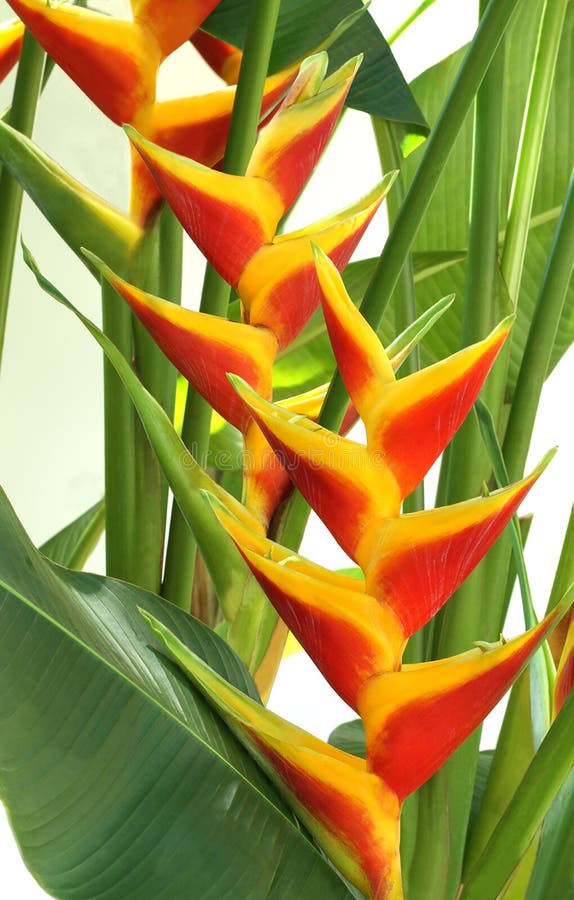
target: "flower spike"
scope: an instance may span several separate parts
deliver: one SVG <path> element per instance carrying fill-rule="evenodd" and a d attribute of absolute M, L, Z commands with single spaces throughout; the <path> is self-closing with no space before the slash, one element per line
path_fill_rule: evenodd
<path fill-rule="evenodd" d="M 53 5 L 42 0 L 10 0 L 11 6 L 46 51 L 105 115 L 117 124 L 134 121 L 140 111 L 155 99 L 155 80 L 161 57 L 159 49 L 147 32 L 134 23 L 110 17 L 75 6 Z"/>
<path fill-rule="evenodd" d="M 374 519 L 397 514 L 400 507 L 400 497 L 397 484 L 389 470 L 362 445 L 340 437 L 314 423 L 260 397 L 246 383 L 235 377 L 228 377 L 248 407 L 272 447 L 279 456 L 294 483 L 327 526 L 345 552 L 355 560 L 360 539 L 371 527 Z"/>
<path fill-rule="evenodd" d="M 142 615 L 192 682 L 225 720 L 235 735 L 255 758 L 289 801 L 303 823 L 345 876 L 369 897 L 390 900 L 402 899 L 399 848 L 399 804 L 395 794 L 367 769 L 364 760 L 338 750 L 272 713 L 230 685 L 194 654 L 161 623 L 142 610 Z"/>
<path fill-rule="evenodd" d="M 371 531 L 369 547 L 364 540 L 360 555 L 364 563 L 367 591 L 392 607 L 409 637 L 433 617 L 488 551 L 553 456 L 553 452 L 547 455 L 531 475 L 515 484 L 482 497 L 439 508 L 385 519 Z"/>
<path fill-rule="evenodd" d="M 224 374 L 229 370 L 238 372 L 270 397 L 271 391 L 271 368 L 277 349 L 276 339 L 269 331 L 186 309 L 152 295 L 126 282 L 98 261 L 101 274 L 126 301 L 162 350 L 176 367 L 217 412 L 242 431 L 247 429 L 251 417 Z"/>
<path fill-rule="evenodd" d="M 493 645 L 480 645 L 471 651 L 446 659 L 403 667 L 400 672 L 379 675 L 367 682 L 359 699 L 359 710 L 366 730 L 368 766 L 403 799 L 423 784 L 478 725 L 503 695 L 548 633 L 569 608 L 572 600 L 567 598 L 537 626 L 515 639 Z"/>
<path fill-rule="evenodd" d="M 0 23 L 0 83 L 6 77 L 17 61 L 20 53 L 24 32 L 24 24 L 20 21 L 16 19 Z"/>
<path fill-rule="evenodd" d="M 288 560 L 283 563 L 274 562 L 237 544 L 239 549 L 266 594 L 287 626 L 291 630 L 337 693 L 349 705 L 357 711 L 357 698 L 361 687 L 373 674 L 398 669 L 406 641 L 404 631 L 390 607 L 381 605 L 367 593 L 337 587 L 332 584 L 290 568 Z"/>

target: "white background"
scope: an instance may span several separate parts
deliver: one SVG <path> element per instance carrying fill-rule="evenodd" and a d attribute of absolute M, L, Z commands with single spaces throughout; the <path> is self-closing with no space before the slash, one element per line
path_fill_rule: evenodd
<path fill-rule="evenodd" d="M 41 543 L 103 495 L 101 365 L 100 353 L 72 316 L 38 291 L 29 272 L 19 263 L 16 268 L 0 392 L 0 469 L 3 486 L 34 541 Z M 555 371 L 544 391 L 529 463 L 534 463 L 551 446 L 560 445 L 560 453 L 522 508 L 536 513 L 527 553 L 535 600 L 540 611 L 545 607 L 560 543 L 574 493 L 571 461 L 574 456 L 574 429 L 564 404 L 574 380 L 574 357 L 571 353 Z M 76 177 L 118 205 L 127 201 L 127 153 L 122 134 L 98 113 L 62 73 L 54 73 L 41 104 L 35 135 L 37 142 Z M 349 110 L 295 212 L 292 227 L 312 221 L 369 191 L 379 176 L 379 166 L 367 117 Z M 271 698 L 273 708 L 324 739 L 335 725 L 355 716 L 325 684 L 310 661 L 302 653 L 284 662 Z M 477 13 L 476 0 L 440 0 L 393 47 L 408 80 L 471 38 Z M 95 283 L 29 202 L 24 203 L 22 233 L 41 267 L 73 301 L 94 318 L 98 318 L 98 293 Z M 0 816 L 0 898 L 23 900 L 45 896 L 23 866 L 6 822 Z M 170 60 L 161 74 L 160 91 L 164 96 L 206 92 L 218 84 L 187 48 Z M 341 551 L 316 519 L 312 519 L 301 551 L 332 568 L 346 563 Z M 370 10 L 388 35 L 418 3 L 412 0 L 390 3 L 374 0 Z M 184 305 L 197 306 L 202 275 L 202 259 L 192 247 L 186 252 Z M 387 229 L 383 211 L 378 214 L 355 258 L 378 255 Z M 485 743 L 491 745 L 498 718 L 491 718 L 485 730 Z M 104 571 L 101 547 L 92 559 L 92 570 Z M 522 630 L 518 607 L 507 634 Z M 11 80 L 0 93 L 0 109 L 7 101 Z M 0 20 L 9 17 L 6 5 L 0 0 Z"/>

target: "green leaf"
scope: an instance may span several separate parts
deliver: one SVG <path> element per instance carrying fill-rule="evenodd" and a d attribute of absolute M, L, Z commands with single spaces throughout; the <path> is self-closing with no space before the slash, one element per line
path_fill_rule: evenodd
<path fill-rule="evenodd" d="M 82 247 L 88 247 L 103 258 L 116 270 L 125 272 L 134 250 L 143 236 L 143 232 L 136 224 L 77 181 L 38 148 L 33 142 L 4 123 L 0 122 L 0 160 L 7 168 L 66 243 L 79 255 Z M 86 259 L 80 256 L 85 264 Z"/>
<path fill-rule="evenodd" d="M 345 887 L 300 829 L 268 781 L 206 703 L 168 661 L 136 609 L 143 605 L 185 644 L 234 685 L 258 699 L 251 680 L 230 648 L 200 623 L 154 595 L 114 579 L 71 572 L 52 565 L 33 548 L 5 498 L 0 493 L 0 637 L 2 665 L 0 673 L 0 719 L 11 724 L 0 731 L 0 791 L 27 865 L 45 889 L 58 898 L 96 897 L 147 900 L 188 896 L 191 884 L 194 898 L 229 900 L 306 897 L 349 897 Z"/>
<path fill-rule="evenodd" d="M 194 534 L 209 571 L 220 603 L 227 618 L 232 619 L 241 613 L 243 627 L 232 630 L 236 641 L 234 646 L 251 670 L 255 671 L 264 654 L 275 625 L 277 614 L 248 568 L 231 539 L 220 524 L 201 493 L 211 493 L 243 520 L 248 515 L 243 507 L 208 476 L 193 457 L 178 435 L 164 410 L 145 388 L 123 355 L 104 333 L 70 303 L 57 288 L 42 275 L 29 251 L 24 246 L 24 258 L 42 288 L 51 296 L 74 313 L 99 344 L 122 381 L 137 411 L 147 435 L 182 512 Z M 94 268 L 101 268 L 103 264 L 91 253 L 89 257 Z"/>
<path fill-rule="evenodd" d="M 574 828 L 574 769 L 566 779 L 544 821 L 537 855 L 525 900 L 545 900 L 545 898 L 565 898 L 574 896 L 574 858 L 571 851 Z"/>
<path fill-rule="evenodd" d="M 366 739 L 364 727 L 361 720 L 357 719 L 340 725 L 335 728 L 329 737 L 328 741 L 332 745 L 343 751 L 365 759 L 366 757 Z"/>
<path fill-rule="evenodd" d="M 555 226 L 570 178 L 574 137 L 574 117 L 564 114 L 570 105 L 572 78 L 571 62 L 574 55 L 574 4 L 570 3 L 567 11 L 539 169 L 516 322 L 513 331 L 509 377 L 509 394 L 513 390 L 546 261 L 550 250 Z M 446 252 L 467 247 L 472 149 L 472 117 L 469 116 L 459 136 L 418 233 L 414 249 L 419 252 Z M 507 77 L 506 81 L 505 126 L 506 135 L 502 164 L 502 182 L 504 186 L 500 206 L 500 227 L 504 226 L 522 119 L 539 19 L 540 0 L 526 0 L 509 30 L 505 44 Z M 435 121 L 464 54 L 464 48 L 426 71 L 411 84 L 414 94 L 431 123 Z M 432 276 L 417 286 L 417 303 L 419 312 L 440 297 L 452 292 L 462 295 L 466 277 L 466 266 L 463 261 Z M 460 347 L 460 309 L 449 318 L 448 326 L 429 333 L 422 344 L 429 363 L 454 352 Z M 574 285 L 570 284 L 549 367 L 550 372 L 574 340 Z M 407 185 L 411 182 L 419 161 L 418 154 L 404 162 L 403 173 Z M 502 304 L 501 317 L 507 312 Z"/>
<path fill-rule="evenodd" d="M 363 53 L 365 57 L 348 97 L 346 105 L 408 125 L 411 132 L 428 135 L 428 125 L 409 89 L 390 49 L 371 16 L 366 13 L 358 18 L 329 49 L 330 65 L 336 67 L 357 54 Z M 361 0 L 283 0 L 279 13 L 269 71 L 275 72 L 308 55 L 329 38 L 340 22 L 363 8 Z M 207 31 L 236 46 L 243 47 L 249 7 L 249 0 L 222 0 L 203 26 Z"/>
<path fill-rule="evenodd" d="M 81 570 L 94 549 L 103 531 L 105 522 L 105 501 L 102 499 L 62 529 L 39 548 L 42 553 L 52 561 L 67 568 Z"/>
<path fill-rule="evenodd" d="M 533 759 L 509 804 L 483 852 L 466 876 L 459 897 L 463 900 L 483 900 L 487 897 L 496 897 L 523 858 L 545 817 L 571 772 L 574 765 L 574 693 L 572 693 L 562 708 Z"/>

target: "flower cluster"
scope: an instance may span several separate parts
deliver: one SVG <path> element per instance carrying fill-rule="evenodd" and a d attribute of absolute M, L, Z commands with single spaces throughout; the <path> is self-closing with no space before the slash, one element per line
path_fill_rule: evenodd
<path fill-rule="evenodd" d="M 200 26 L 217 4 L 217 0 L 131 0 L 132 22 L 74 6 L 48 3 L 43 0 L 9 0 L 21 23 L 9 23 L 0 30 L 0 79 L 17 58 L 24 24 L 48 53 L 103 113 L 117 125 L 131 124 L 158 144 L 210 166 L 216 165 L 223 158 L 235 95 L 234 85 L 212 93 L 162 101 L 156 99 L 157 74 L 161 63 L 180 46 L 196 35 Z M 132 153 L 130 213 L 135 222 L 145 226 L 161 199 L 155 184 L 137 152 Z M 228 83 L 235 81 L 241 54 L 235 49 L 202 33 L 194 43 Z M 297 66 L 291 67 L 267 79 L 261 109 L 263 116 L 270 113 L 296 75 Z M 228 58 L 234 59 L 233 65 L 225 64 Z"/>
<path fill-rule="evenodd" d="M 402 802 L 437 770 L 499 700 L 566 609 L 560 604 L 542 623 L 517 639 L 485 644 L 448 659 L 410 665 L 401 662 L 408 639 L 435 615 L 495 541 L 546 464 L 546 459 L 528 478 L 495 493 L 448 507 L 402 515 L 401 502 L 421 480 L 466 417 L 511 327 L 507 320 L 483 341 L 399 381 L 392 360 L 346 293 L 340 273 L 391 181 L 387 179 L 369 198 L 340 215 L 295 233 L 278 236 L 276 227 L 306 181 L 332 129 L 357 64 L 353 61 L 325 80 L 325 59 L 321 54 L 307 61 L 272 122 L 263 130 L 244 178 L 224 175 L 156 146 L 130 129 L 130 137 L 188 233 L 240 296 L 244 322 L 229 322 L 180 309 L 126 283 L 107 268 L 103 271 L 173 362 L 219 413 L 240 429 L 249 450 L 270 446 L 285 468 L 275 466 L 273 477 L 252 461 L 263 456 L 250 452 L 243 501 L 257 528 L 232 514 L 226 505 L 213 500 L 214 509 L 274 606 L 336 691 L 362 717 L 368 752 L 364 761 L 328 745 L 275 716 L 224 682 L 155 620 L 149 620 L 172 653 L 286 795 L 305 825 L 349 880 L 372 898 L 401 898 L 399 825 Z M 317 394 L 279 404 L 271 403 L 273 359 L 302 328 L 320 302 L 333 349 L 353 405 L 366 427 L 366 447 L 323 428 L 304 413 L 316 412 Z M 288 478 L 296 485 L 364 575 L 362 581 L 328 571 L 267 538 L 269 520 Z"/>

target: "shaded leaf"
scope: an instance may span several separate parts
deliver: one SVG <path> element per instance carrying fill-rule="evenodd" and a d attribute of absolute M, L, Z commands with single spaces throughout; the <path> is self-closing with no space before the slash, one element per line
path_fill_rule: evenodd
<path fill-rule="evenodd" d="M 3 494 L 0 498 L 0 637 L 2 665 L 0 676 L 0 718 L 11 725 L 0 732 L 0 790 L 26 863 L 45 888 L 58 898 L 130 897 L 142 900 L 186 896 L 192 884 L 194 898 L 236 898 L 349 897 L 346 888 L 298 827 L 266 778 L 192 687 L 165 658 L 136 609 L 144 606 L 226 679 L 258 699 L 250 677 L 228 646 L 200 623 L 154 595 L 113 579 L 68 571 L 52 565 L 33 548 Z M 236 825 L 239 813 L 249 821 L 249 830 Z"/>
<path fill-rule="evenodd" d="M 415 101 L 387 43 L 370 15 L 366 13 L 358 18 L 329 49 L 330 67 L 335 68 L 358 53 L 365 53 L 365 58 L 348 98 L 347 105 L 389 119 L 407 124 L 415 133 L 428 134 L 428 129 L 424 117 Z M 342 20 L 361 9 L 361 0 L 283 0 L 280 7 L 269 71 L 277 71 L 307 55 L 330 36 Z M 202 27 L 207 31 L 236 46 L 243 47 L 249 10 L 248 0 L 222 0 Z"/>

